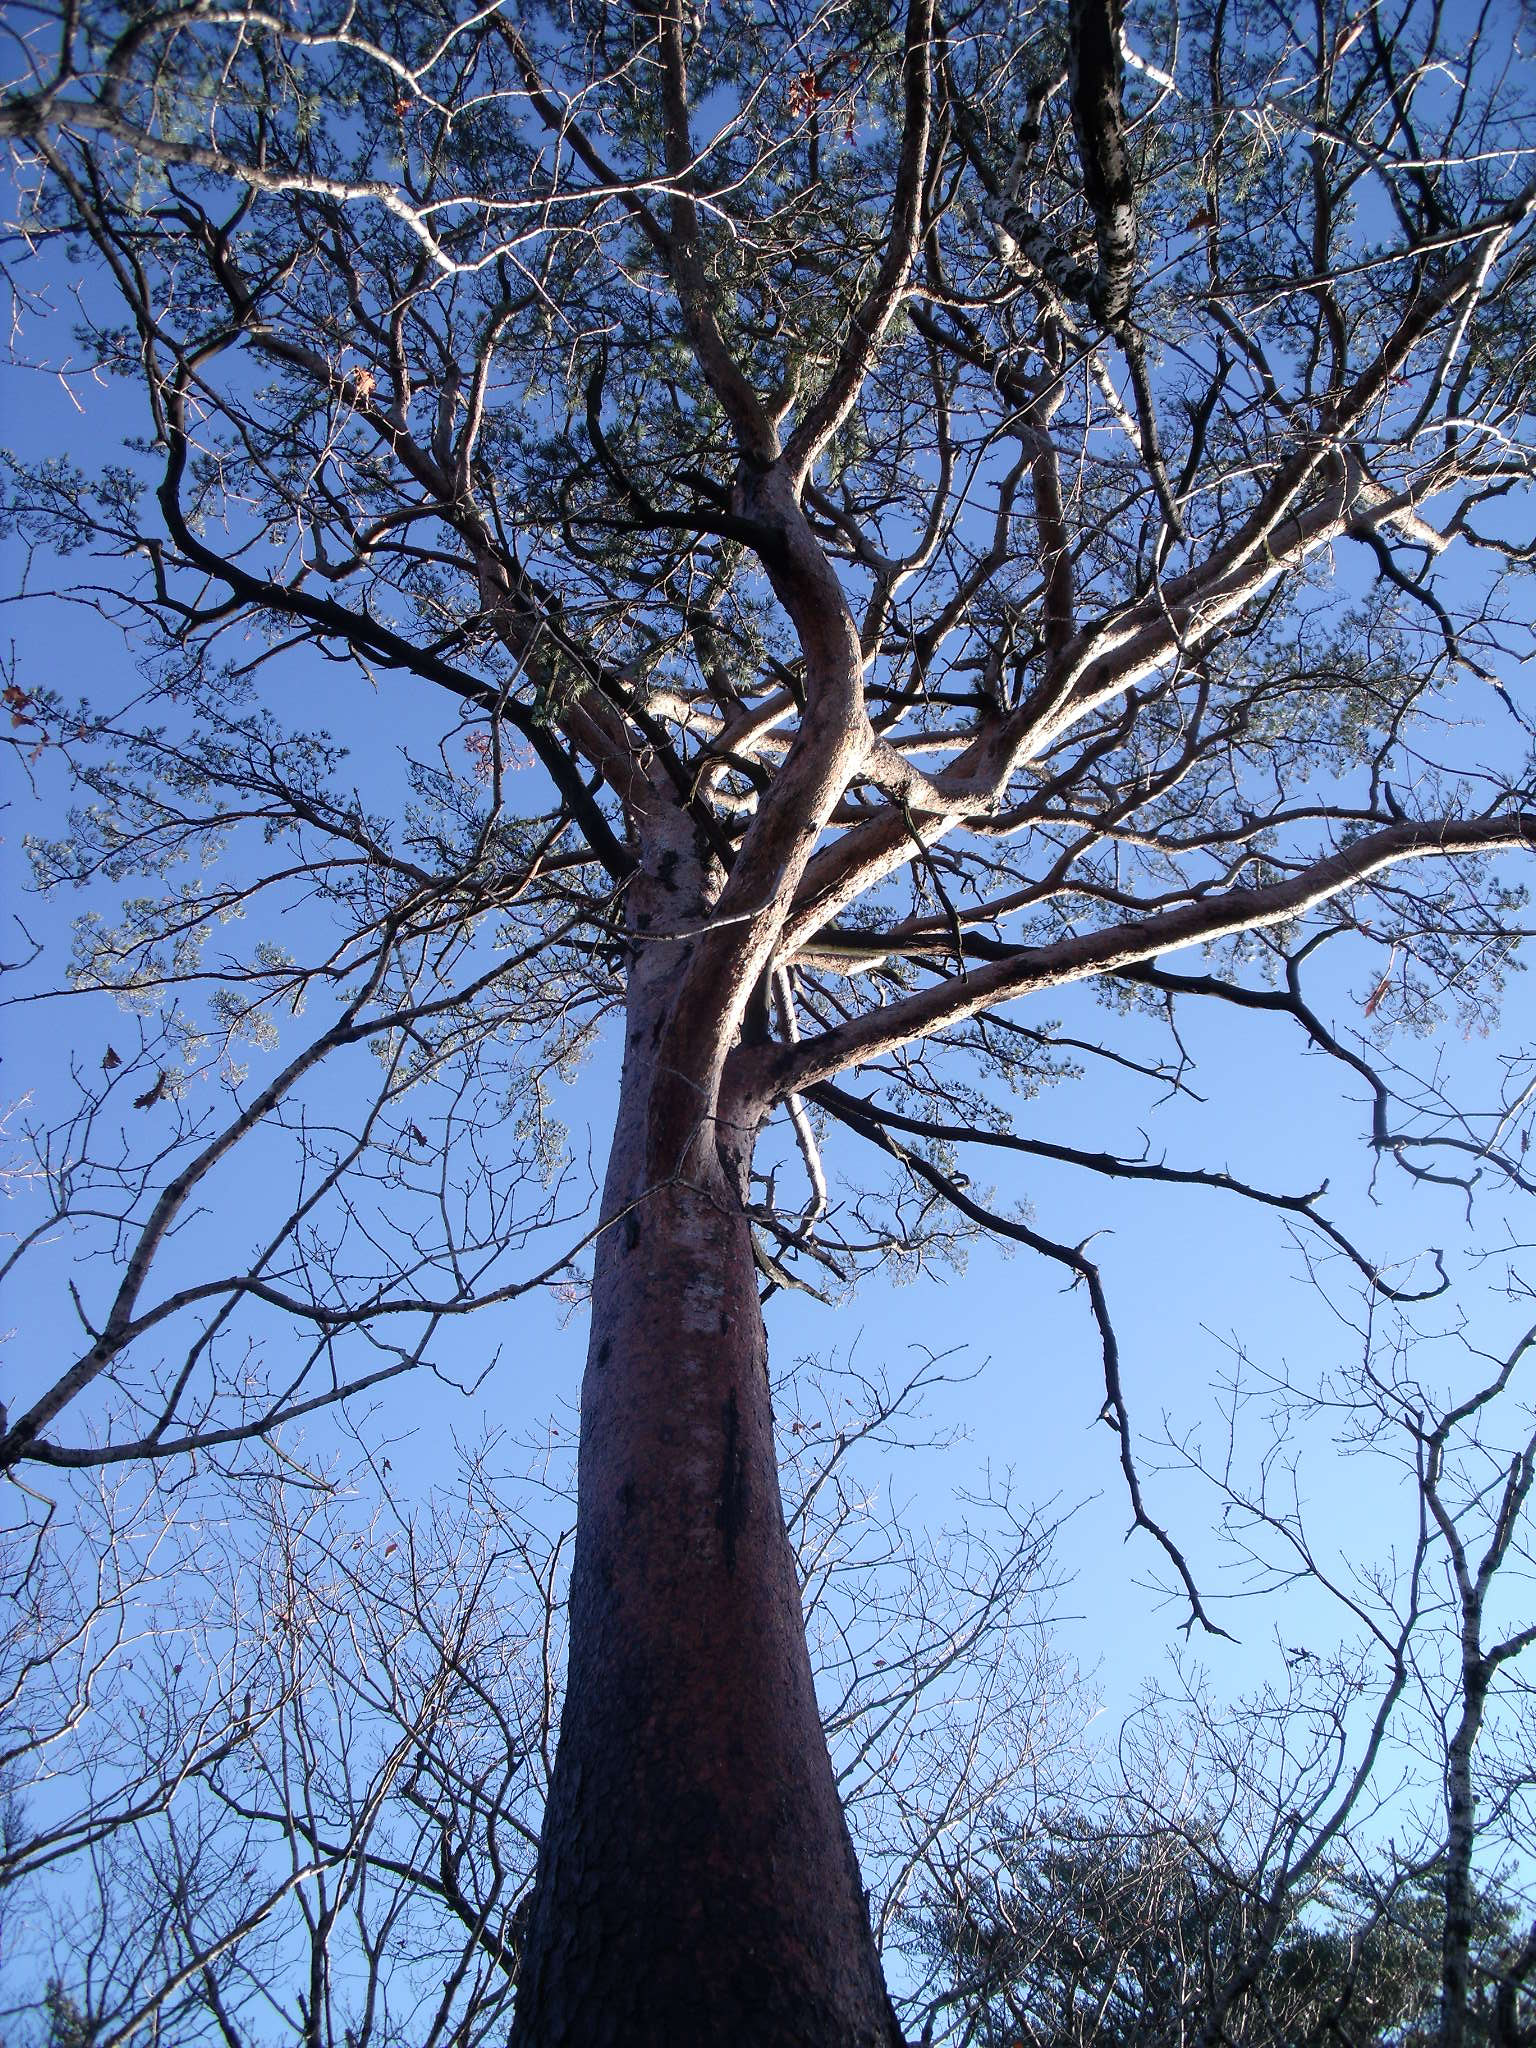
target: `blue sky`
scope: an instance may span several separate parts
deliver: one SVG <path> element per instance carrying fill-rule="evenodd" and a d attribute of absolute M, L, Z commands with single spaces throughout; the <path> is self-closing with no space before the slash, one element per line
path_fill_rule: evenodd
<path fill-rule="evenodd" d="M 903 1467 L 893 1482 L 918 1515 L 940 1522 L 985 1469 L 1010 1472 L 1021 1496 L 1073 1512 L 1061 1538 L 1063 1639 L 1095 1673 L 1112 1727 L 1183 1635 L 1184 1603 L 1166 1592 L 1167 1565 L 1146 1535 L 1123 1541 L 1129 1517 L 1112 1434 L 1097 1419 L 1103 1396 L 1095 1333 L 1082 1292 L 1064 1292 L 1058 1269 L 977 1241 L 961 1274 L 871 1283 L 833 1308 L 781 1294 L 768 1309 L 775 1360 L 810 1355 L 900 1366 L 925 1351 L 952 1356 L 965 1382 L 935 1399 L 936 1420 L 965 1423 L 968 1443 Z M 1318 1299 L 1281 1217 L 1209 1190 L 1117 1186 L 1043 1163 L 979 1153 L 967 1163 L 977 1186 L 995 1185 L 1000 1207 L 1026 1201 L 1043 1231 L 1073 1244 L 1092 1237 L 1120 1334 L 1125 1392 L 1137 1427 L 1150 1507 L 1186 1547 L 1214 1611 L 1239 1640 L 1203 1646 L 1219 1691 L 1231 1694 L 1284 1670 L 1280 1640 L 1325 1643 L 1332 1620 L 1313 1599 L 1240 1603 L 1212 1531 L 1220 1506 L 1155 1447 L 1162 1430 L 1220 1436 L 1211 1385 L 1231 1363 L 1230 1338 L 1307 1378 L 1343 1354 L 1348 1335 Z M 1383 1169 L 1371 1192 L 1366 1107 L 1326 1061 L 1307 1055 L 1293 1024 L 1190 1013 L 1185 1021 L 1200 1101 L 1100 1064 L 1019 1107 L 1019 1128 L 1057 1142 L 1157 1155 L 1295 1193 L 1330 1181 L 1326 1209 L 1372 1256 L 1391 1263 L 1442 1245 L 1471 1286 L 1464 1305 L 1499 1343 L 1520 1312 L 1488 1292 L 1500 1266 L 1467 1275 L 1462 1197 Z M 574 1402 L 585 1339 L 582 1317 L 539 1295 L 461 1326 L 441 1353 L 445 1367 L 472 1383 L 498 1346 L 503 1358 L 492 1377 L 462 1401 L 421 1377 L 384 1396 L 369 1426 L 404 1443 L 421 1480 L 446 1469 L 453 1445 L 492 1427 L 516 1430 Z M 110 1039 L 127 1051 L 134 1025 L 96 995 L 5 1011 L 0 1094 L 41 1107 L 65 1085 L 71 1058 L 93 1071 Z M 7 611 L 18 680 L 121 702 L 136 686 L 119 637 L 88 612 L 42 602 Z M 4 438 L 25 455 L 70 449 L 86 461 L 111 450 L 126 429 L 121 398 L 89 385 L 9 371 Z M 1409 1506 L 1399 1474 L 1383 1461 L 1340 1462 L 1319 1442 L 1301 1467 L 1311 1512 L 1341 1555 L 1376 1555 Z M 353 744 L 360 779 L 392 776 L 397 736 L 357 678 L 295 656 L 277 688 Z M 71 904 L 28 899 L 20 838 L 57 815 L 61 793 L 53 760 L 34 763 L 36 791 L 13 785 L 0 855 L 6 901 L 57 960 Z M 28 1351 L 49 1360 L 74 1338 L 64 1286 L 69 1248 L 61 1245 L 45 1265 L 51 1284 L 9 1305 L 8 1401 L 26 1384 Z M 1461 1038 L 1453 1021 L 1438 1040 L 1394 1049 L 1419 1070 L 1438 1062 L 1473 1096 L 1486 1097 L 1498 1047 L 1532 1038 L 1531 997 L 1515 977 L 1499 1042 Z M 1379 953 L 1356 941 L 1335 947 L 1314 981 L 1315 1002 L 1345 1037 L 1366 1028 L 1364 1001 L 1382 966 Z M 616 1083 L 610 1032 L 562 1107 L 577 1159 L 601 1167 Z M 1091 990 L 1055 991 L 1037 1010 L 1088 1037 L 1098 1014 Z M 264 1197 L 260 1170 L 203 1229 L 237 1240 Z M 1501 1211 L 1492 1200 L 1480 1207 L 1472 1239 L 1492 1244 Z M 25 943 L 12 926 L 0 951 L 14 960 Z M 1475 723 L 1463 741 L 1474 756 L 1482 745 Z"/>

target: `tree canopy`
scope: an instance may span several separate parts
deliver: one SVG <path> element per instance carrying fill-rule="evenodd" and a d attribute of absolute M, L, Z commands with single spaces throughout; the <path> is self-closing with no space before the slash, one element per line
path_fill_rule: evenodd
<path fill-rule="evenodd" d="M 93 4 L 16 10 L 0 124 L 16 168 L 8 257 L 16 353 L 71 380 L 110 444 L 13 456 L 8 517 L 29 584 L 122 629 L 133 663 L 83 696 L 27 666 L 9 678 L 10 743 L 53 814 L 28 842 L 38 885 L 79 899 L 70 959 L 25 958 L 29 995 L 111 992 L 137 1021 L 76 1070 L 71 1100 L 29 1113 L 37 1198 L 10 1263 L 59 1309 L 8 1394 L 0 1466 L 27 1487 L 47 1471 L 221 1454 L 408 1373 L 461 1378 L 463 1318 L 554 1286 L 591 1300 L 567 1700 L 518 1995 L 519 2041 L 895 2038 L 821 1731 L 779 1490 L 760 1295 L 834 1285 L 983 1228 L 1054 1264 L 1084 1290 L 1134 1524 L 1160 1547 L 1193 1622 L 1212 1624 L 1196 1575 L 1142 1491 L 1115 1326 L 1088 1250 L 977 1191 L 975 1156 L 1214 1189 L 1272 1207 L 1388 1303 L 1433 1293 L 1444 1269 L 1394 1270 L 1329 1216 L 1325 1194 L 1250 1186 L 1224 1165 L 1044 1139 L 1019 1107 L 1108 1063 L 1179 1084 L 1187 1013 L 1288 1021 L 1357 1094 L 1379 1167 L 1527 1189 L 1528 1091 L 1452 1107 L 1332 1024 L 1311 990 L 1337 952 L 1362 965 L 1374 1030 L 1490 1026 L 1524 929 L 1519 860 L 1536 839 L 1528 685 L 1536 179 L 1527 21 L 1514 7 L 1043 4 L 504 6 Z M 611 1019 L 625 1053 L 597 1216 L 560 1128 L 560 1091 Z M 1092 1036 L 1051 1023 L 1043 998 L 1074 983 L 1103 993 Z"/>

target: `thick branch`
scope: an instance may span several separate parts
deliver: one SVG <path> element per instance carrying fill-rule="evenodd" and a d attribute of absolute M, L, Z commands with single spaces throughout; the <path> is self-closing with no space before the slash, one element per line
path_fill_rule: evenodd
<path fill-rule="evenodd" d="M 854 404 L 901 294 L 920 244 L 922 199 L 931 112 L 931 76 L 929 52 L 933 29 L 934 0 L 909 0 L 904 37 L 903 68 L 904 120 L 900 155 L 883 258 L 873 287 L 854 312 L 835 367 L 824 391 L 808 408 L 785 446 L 785 460 L 797 481 L 802 479 Z"/>
<path fill-rule="evenodd" d="M 993 965 L 973 970 L 964 981 L 942 983 L 852 1020 L 794 1048 L 757 1049 L 741 1056 L 764 1095 L 775 1102 L 830 1078 L 843 1069 L 1020 996 L 1096 975 L 1116 973 L 1166 952 L 1293 920 L 1381 871 L 1409 860 L 1536 846 L 1536 813 L 1516 813 L 1469 821 L 1448 820 L 1429 826 L 1406 820 L 1367 835 L 1280 882 L 1204 898 L 1140 920 L 1117 924 L 1044 946 L 1019 949 Z"/>

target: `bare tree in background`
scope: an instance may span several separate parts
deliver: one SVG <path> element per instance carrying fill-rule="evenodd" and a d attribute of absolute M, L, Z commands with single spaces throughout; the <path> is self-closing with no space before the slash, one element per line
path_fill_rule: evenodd
<path fill-rule="evenodd" d="M 1318 2048 L 1343 2042 L 1358 2048 L 1437 2048 L 1442 2039 L 1437 1931 L 1444 1918 L 1443 1873 L 1414 1878 L 1394 1863 L 1385 1837 L 1343 1844 L 1339 1853 L 1273 1894 L 1272 1881 L 1297 1817 L 1275 1806 L 1284 1775 L 1264 1777 L 1279 1755 L 1208 1740 L 1223 1714 L 1198 1693 L 1188 1714 L 1164 1697 L 1149 1703 L 1139 1718 L 1123 1782 L 1097 1782 L 1090 1805 L 1067 1806 L 1014 1823 L 1000 1815 L 991 1839 L 934 1872 L 917 1919 L 930 1965 L 926 1988 L 929 2039 L 993 2047 L 1023 2041 L 1035 2048 L 1163 2048 L 1199 2041 L 1249 2048 Z M 1529 2038 L 1536 2005 L 1519 1974 L 1521 1901 L 1485 1877 L 1472 1890 L 1477 1954 L 1490 1973 L 1468 2015 L 1465 2039 L 1492 2048 L 1515 2048 Z"/>
<path fill-rule="evenodd" d="M 1226 1428 L 1216 1440 L 1191 1430 L 1166 1448 L 1215 1487 L 1234 1600 L 1269 1618 L 1284 1676 L 1237 1704 L 1215 1700 L 1195 1672 L 1152 1700 L 1122 1740 L 1123 1779 L 1108 1820 L 1089 1815 L 1080 1840 L 1013 1849 L 996 1867 L 1029 1877 L 1041 1858 L 1074 1856 L 1090 1889 L 1104 1890 L 1124 1957 L 1099 1942 L 1073 2004 L 1098 1982 L 1111 1987 L 1081 2038 L 1113 2040 L 1136 1943 L 1147 1940 L 1180 1985 L 1155 2001 L 1166 2017 L 1146 2037 L 1257 2042 L 1356 2037 L 1513 2048 L 1530 2037 L 1536 1953 L 1536 1730 L 1530 1678 L 1533 1459 L 1529 1362 L 1536 1333 L 1525 1329 L 1499 1355 L 1473 1343 L 1467 1320 L 1427 1326 L 1371 1297 L 1338 1300 L 1342 1356 L 1318 1375 L 1238 1351 L 1222 1396 Z M 1018 1997 L 1035 1997 L 1051 1964 L 1045 1909 L 1024 1883 L 1029 1945 L 994 1908 L 989 1919 L 956 1884 L 937 1924 Z M 1321 1984 L 1297 1975 L 1299 1950 L 1322 1930 L 1347 1939 Z M 1208 1922 L 1218 1933 L 1174 1972 L 1172 1953 Z M 1527 1308 L 1530 1290 L 1511 1268 L 1500 1291 Z M 1308 2022 L 1286 2015 L 1285 1992 L 1310 2000 Z M 1170 1930 L 1156 1894 L 1170 1885 L 1179 1905 Z M 1368 2010 L 1383 1990 L 1402 2003 L 1395 2017 Z M 1361 1495 L 1343 1517 L 1336 1508 L 1341 1482 Z"/>
<path fill-rule="evenodd" d="M 1125 19 L 1115 2 L 743 8 L 155 5 L 10 13 L 16 349 L 134 405 L 122 452 L 16 463 L 11 507 L 29 578 L 121 625 L 141 660 L 137 684 L 78 703 L 29 670 L 7 683 L 13 741 L 50 808 L 32 846 L 41 884 L 84 892 L 71 967 L 29 959 L 29 989 L 111 990 L 139 1014 L 131 1039 L 80 1054 L 75 1107 L 31 1112 L 39 1192 L 12 1263 L 79 1333 L 72 1358 L 40 1343 L 12 1389 L 0 1461 L 13 1475 L 200 1457 L 449 1356 L 463 1316 L 551 1284 L 591 1286 L 566 1696 L 521 1959 L 516 2040 L 888 2043 L 898 2037 L 819 1715 L 780 1489 L 759 1291 L 942 1249 L 947 1210 L 1056 1264 L 1087 1297 L 1133 1514 L 1207 1620 L 1194 1575 L 1141 1493 L 1119 1353 L 1099 1269 L 1082 1248 L 980 1193 L 968 1148 L 1268 1202 L 1392 1294 L 1381 1254 L 1352 1244 L 1311 1191 L 1261 1190 L 1214 1163 L 1165 1164 L 1118 1135 L 1065 1147 L 1016 1126 L 1005 1101 L 1106 1061 L 1182 1085 L 1184 1013 L 1283 1019 L 1368 1093 L 1375 1153 L 1421 1175 L 1448 1146 L 1523 1185 L 1527 1097 L 1440 1115 L 1324 1020 L 1319 956 L 1343 952 L 1377 1022 L 1486 1021 L 1523 927 L 1506 857 L 1536 841 L 1524 687 L 1536 277 L 1530 71 L 1513 9 L 1164 7 Z M 625 1059 L 596 1228 L 558 1129 L 557 1088 L 611 1015 Z M 1053 1028 L 1041 998 L 1073 982 L 1105 992 L 1100 1032 Z"/>
<path fill-rule="evenodd" d="M 539 1833 L 561 1709 L 574 1446 L 557 1427 L 542 1443 L 493 1443 L 465 1463 L 457 1482 L 407 1512 L 382 1448 L 318 1470 L 288 1447 L 240 1475 L 145 1489 L 127 1477 L 89 1491 L 72 1523 L 11 1530 L 5 1554 L 25 1588 L 0 1651 L 12 1811 L 0 1857 L 0 1892 L 12 1919 L 0 2037 L 30 2045 L 43 2021 L 95 2044 L 350 2040 L 358 2048 L 504 2040 L 512 2011 Z M 952 1448 L 926 1411 L 950 1375 L 932 1360 L 902 1376 L 803 1368 L 775 1388 L 783 1425 L 785 1487 L 827 1732 L 883 1946 L 900 1946 L 915 1871 L 979 1827 L 1001 1797 L 1028 1807 L 1047 1782 L 1065 1792 L 1083 1766 L 1084 1697 L 1044 1631 L 1052 1589 L 1051 1530 L 995 1492 L 941 1538 L 916 1538 L 894 1513 L 890 1488 L 914 1451 Z"/>
<path fill-rule="evenodd" d="M 1396 1852 L 1409 1875 L 1432 1873 L 1438 1900 L 1439 2048 L 1459 2048 L 1471 2038 L 1474 1991 L 1516 2040 L 1515 2007 L 1536 1965 L 1536 1901 L 1529 1878 L 1536 1847 L 1536 1736 L 1530 1664 L 1536 1643 L 1530 1592 L 1536 1521 L 1530 1501 L 1536 1457 L 1531 1385 L 1536 1330 L 1526 1329 L 1497 1356 L 1458 1326 L 1432 1334 L 1368 1301 L 1346 1321 L 1358 1356 L 1309 1384 L 1293 1369 L 1241 1360 L 1230 1394 L 1234 1443 L 1240 1416 L 1260 1439 L 1242 1458 L 1228 1447 L 1218 1483 L 1225 1498 L 1223 1533 L 1251 1568 L 1256 1591 L 1297 1581 L 1322 1592 L 1359 1636 L 1359 1656 L 1398 1718 L 1397 1740 L 1416 1750 L 1433 1775 L 1397 1801 Z M 1376 1555 L 1342 1556 L 1320 1510 L 1307 1508 L 1307 1449 L 1324 1432 L 1346 1453 L 1398 1468 L 1397 1525 Z M 1478 1881 L 1512 1872 L 1529 1927 L 1502 1948 L 1473 1953 Z M 1506 1291 L 1528 1307 L 1530 1287 L 1511 1271 Z"/>
<path fill-rule="evenodd" d="M 1215 1485 L 1237 1602 L 1277 1631 L 1278 1678 L 1239 1701 L 1221 1698 L 1185 1658 L 1122 1729 L 1117 1772 L 1095 1774 L 1089 1801 L 1015 1822 L 1001 1813 L 990 1843 L 968 1837 L 929 1865 L 916 1911 L 931 1964 L 929 2007 L 943 2039 L 1158 2048 L 1177 2042 L 1291 2048 L 1333 2041 L 1413 2044 L 1413 2048 L 1518 2048 L 1536 2036 L 1536 1729 L 1530 1671 L 1533 1459 L 1529 1328 L 1500 1355 L 1475 1345 L 1462 1322 L 1425 1330 L 1369 1299 L 1340 1305 L 1345 1356 L 1318 1379 L 1241 1353 L 1224 1391 L 1226 1431 L 1218 1442 L 1187 1435 L 1168 1447 Z M 1369 1504 L 1337 1514 L 1341 1477 Z M 1512 1273 L 1504 1290 L 1527 1309 L 1530 1290 Z"/>

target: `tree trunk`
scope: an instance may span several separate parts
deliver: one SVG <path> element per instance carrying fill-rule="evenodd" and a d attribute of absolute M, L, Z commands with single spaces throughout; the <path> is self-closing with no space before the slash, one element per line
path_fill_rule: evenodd
<path fill-rule="evenodd" d="M 1462 1715 L 1448 1748 L 1446 1784 L 1447 1830 L 1444 1924 L 1442 1938 L 1440 2048 L 1463 2048 L 1467 2034 L 1473 1931 L 1473 1859 L 1476 1837 L 1476 1810 L 1472 1771 L 1472 1758 L 1486 1700 L 1487 1676 L 1480 1657 L 1470 1648 L 1464 1658 Z M 1473 1631 L 1472 1644 L 1480 1617 L 1474 1608 L 1463 1620 L 1464 1631 Z"/>
<path fill-rule="evenodd" d="M 684 946 L 656 945 L 638 963 L 631 983 L 624 1081 L 595 1269 L 591 1334 L 582 1394 L 578 1518 L 571 1597 L 568 1685 L 517 1996 L 516 2048 L 648 2048 L 863 2048 L 900 2044 L 818 1715 L 791 1548 L 783 1526 L 761 1312 L 745 1200 L 747 1139 L 736 1161 L 678 1132 L 670 1156 L 708 1157 L 655 1186 L 651 1054 Z"/>

